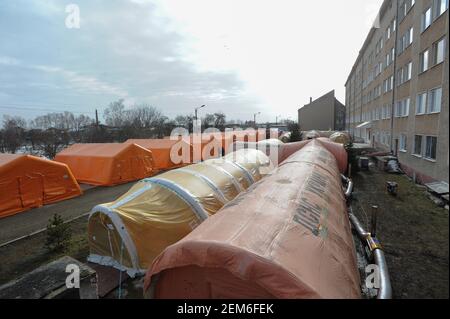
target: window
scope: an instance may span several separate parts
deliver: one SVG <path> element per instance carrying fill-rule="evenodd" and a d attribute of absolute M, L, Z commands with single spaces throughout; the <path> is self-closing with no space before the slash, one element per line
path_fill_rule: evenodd
<path fill-rule="evenodd" d="M 427 97 L 427 93 L 425 92 L 426 93 L 418 94 L 416 104 L 416 115 L 425 114 L 426 104 Z"/>
<path fill-rule="evenodd" d="M 403 84 L 404 80 L 404 68 L 400 68 L 398 72 L 397 73 L 397 86 L 401 86 L 399 85 Z"/>
<path fill-rule="evenodd" d="M 398 117 L 406 117 L 409 115 L 410 99 L 411 98 L 406 98 L 406 99 L 399 101 L 397 101 L 395 111 L 395 116 Z"/>
<path fill-rule="evenodd" d="M 405 1 L 400 7 L 399 10 L 399 22 L 401 23 L 402 19 L 403 20 L 407 13 L 407 6 Z"/>
<path fill-rule="evenodd" d="M 406 98 L 408 99 L 405 99 L 403 105 L 403 109 L 402 116 L 406 117 L 409 116 L 410 102 L 410 98 Z"/>
<path fill-rule="evenodd" d="M 399 140 L 399 147 L 400 151 L 405 152 L 407 151 L 407 136 L 405 134 L 401 134 Z"/>
<path fill-rule="evenodd" d="M 386 39 L 389 40 L 391 36 L 391 26 L 389 26 L 386 31 Z"/>
<path fill-rule="evenodd" d="M 410 27 L 405 33 L 399 40 L 398 47 L 398 53 L 399 55 L 410 46 L 413 42 L 413 33 L 414 35 L 413 27 Z"/>
<path fill-rule="evenodd" d="M 407 46 L 408 46 L 413 43 L 414 34 L 414 30 L 412 26 L 408 31 L 407 34 L 408 37 L 407 42 Z"/>
<path fill-rule="evenodd" d="M 438 88 L 436 89 L 430 90 L 429 94 L 428 103 L 429 103 L 428 108 L 428 113 L 437 113 L 441 111 L 442 97 L 442 88 Z"/>
<path fill-rule="evenodd" d="M 414 138 L 414 144 L 413 155 L 422 156 L 422 144 L 423 136 L 421 135 L 415 135 Z"/>
<path fill-rule="evenodd" d="M 405 69 L 404 78 L 404 82 L 411 80 L 412 74 L 412 62 L 410 62 L 406 65 Z"/>
<path fill-rule="evenodd" d="M 428 28 L 431 24 L 431 20 L 432 16 L 431 14 L 432 12 L 431 7 L 422 13 L 422 32 Z"/>
<path fill-rule="evenodd" d="M 433 160 L 436 160 L 436 153 L 437 141 L 437 137 L 431 136 L 426 136 L 425 153 L 425 158 Z"/>
<path fill-rule="evenodd" d="M 395 108 L 394 116 L 396 117 L 400 117 L 401 110 L 402 108 L 402 103 L 404 102 L 400 101 L 397 101 Z"/>
<path fill-rule="evenodd" d="M 392 90 L 393 88 L 393 80 L 394 80 L 393 76 L 389 77 L 388 79 L 384 80 L 383 86 L 384 90 L 384 93 L 386 93 Z"/>
<path fill-rule="evenodd" d="M 444 61 L 445 53 L 445 40 L 444 38 L 433 44 L 433 63 L 436 64 L 442 63 Z"/>
<path fill-rule="evenodd" d="M 389 106 L 390 105 L 384 105 L 383 108 L 383 119 L 388 119 L 390 118 L 390 114 L 391 110 Z"/>
<path fill-rule="evenodd" d="M 375 54 L 378 55 L 380 53 L 383 47 L 383 38 L 382 38 L 376 43 Z"/>
<path fill-rule="evenodd" d="M 429 50 L 426 50 L 420 54 L 420 73 L 424 72 L 428 70 L 429 62 Z"/>
<path fill-rule="evenodd" d="M 435 13 L 434 17 L 436 18 L 443 14 L 448 8 L 448 0 L 435 0 L 434 3 L 434 7 Z"/>

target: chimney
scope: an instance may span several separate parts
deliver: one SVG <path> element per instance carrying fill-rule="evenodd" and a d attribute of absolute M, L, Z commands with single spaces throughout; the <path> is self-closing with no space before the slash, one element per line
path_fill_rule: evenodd
<path fill-rule="evenodd" d="M 310 103 L 314 102 L 313 101 L 313 98 L 311 96 L 310 98 Z"/>

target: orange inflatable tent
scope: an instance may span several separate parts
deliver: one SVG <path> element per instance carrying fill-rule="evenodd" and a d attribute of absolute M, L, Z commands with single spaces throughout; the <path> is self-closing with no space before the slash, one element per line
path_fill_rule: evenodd
<path fill-rule="evenodd" d="M 67 164 L 70 168 L 78 182 L 96 185 L 111 186 L 149 177 L 153 174 L 153 161 L 152 152 L 135 144 L 104 143 L 100 144 L 74 144 L 56 155 L 55 161 Z"/>
<path fill-rule="evenodd" d="M 0 154 L 0 218 L 12 215 L 33 208 L 81 195 L 82 191 L 68 167 L 64 164 L 29 155 Z"/>
<path fill-rule="evenodd" d="M 238 141 L 245 142 L 256 142 L 264 139 L 261 130 L 231 130 L 224 132 L 216 132 L 202 133 L 201 137 L 194 134 L 190 134 L 192 143 L 194 150 L 197 145 L 197 149 L 193 152 L 199 153 L 201 149 L 202 160 L 205 160 L 220 157 L 230 152 L 233 143 Z M 193 157 L 198 158 L 198 156 Z"/>
<path fill-rule="evenodd" d="M 247 299 L 288 298 L 293 299 L 316 298 L 360 298 L 360 280 L 356 260 L 356 256 L 338 164 L 332 153 L 318 140 L 314 140 L 283 162 L 276 170 L 201 224 L 182 240 L 168 247 L 155 260 L 146 275 L 144 289 L 146 297 L 155 298 L 195 299 L 212 298 Z"/>
<path fill-rule="evenodd" d="M 153 167 L 156 170 L 165 170 L 179 167 L 190 164 L 189 162 L 183 163 L 175 163 L 171 160 L 171 149 L 174 155 L 175 154 L 180 157 L 183 155 L 181 152 L 186 152 L 190 159 L 192 155 L 192 148 L 190 144 L 183 141 L 184 140 L 158 139 L 129 139 L 124 143 L 131 144 L 136 144 L 152 152 L 154 162 Z M 179 161 L 174 159 L 177 162 Z"/>

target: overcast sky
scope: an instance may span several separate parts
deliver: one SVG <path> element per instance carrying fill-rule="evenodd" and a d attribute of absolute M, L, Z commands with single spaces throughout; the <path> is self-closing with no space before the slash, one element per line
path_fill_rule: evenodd
<path fill-rule="evenodd" d="M 92 116 L 95 107 L 101 112 L 110 102 L 123 98 L 127 105 L 146 103 L 157 107 L 169 117 L 192 113 L 194 107 L 206 104 L 205 112 L 223 111 L 229 119 L 253 120 L 253 113 L 262 112 L 259 121 L 275 121 L 276 116 L 296 118 L 297 109 L 308 102 L 310 96 L 316 98 L 335 88 L 340 101 L 345 103 L 345 81 L 383 0 L 323 0 L 319 1 L 287 0 L 76 0 L 2 0 L 0 4 L 0 114 L 20 115 L 28 119 L 53 110 L 85 113 Z M 81 21 L 79 29 L 66 27 L 66 5 L 71 3 L 79 5 Z"/>

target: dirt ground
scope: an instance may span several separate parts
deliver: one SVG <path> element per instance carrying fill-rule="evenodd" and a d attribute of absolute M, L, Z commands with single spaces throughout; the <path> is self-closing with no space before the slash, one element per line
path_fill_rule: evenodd
<path fill-rule="evenodd" d="M 377 234 L 385 250 L 393 289 L 394 298 L 449 298 L 449 211 L 439 207 L 428 198 L 424 187 L 416 185 L 404 175 L 393 175 L 382 172 L 373 167 L 367 172 L 358 172 L 353 177 L 355 186 L 353 206 L 354 212 L 363 224 L 369 229 L 371 205 L 379 205 Z M 395 198 L 387 193 L 385 185 L 386 181 L 393 181 L 399 183 L 398 194 Z"/>
<path fill-rule="evenodd" d="M 46 240 L 46 236 L 45 232 L 30 237 L 0 248 L 0 286 L 29 272 L 40 266 L 55 260 L 65 255 L 68 255 L 82 262 L 85 262 L 89 252 L 88 247 L 86 227 L 88 217 L 85 216 L 70 223 L 71 241 L 67 251 L 58 253 L 50 253 L 45 249 L 44 244 Z"/>

